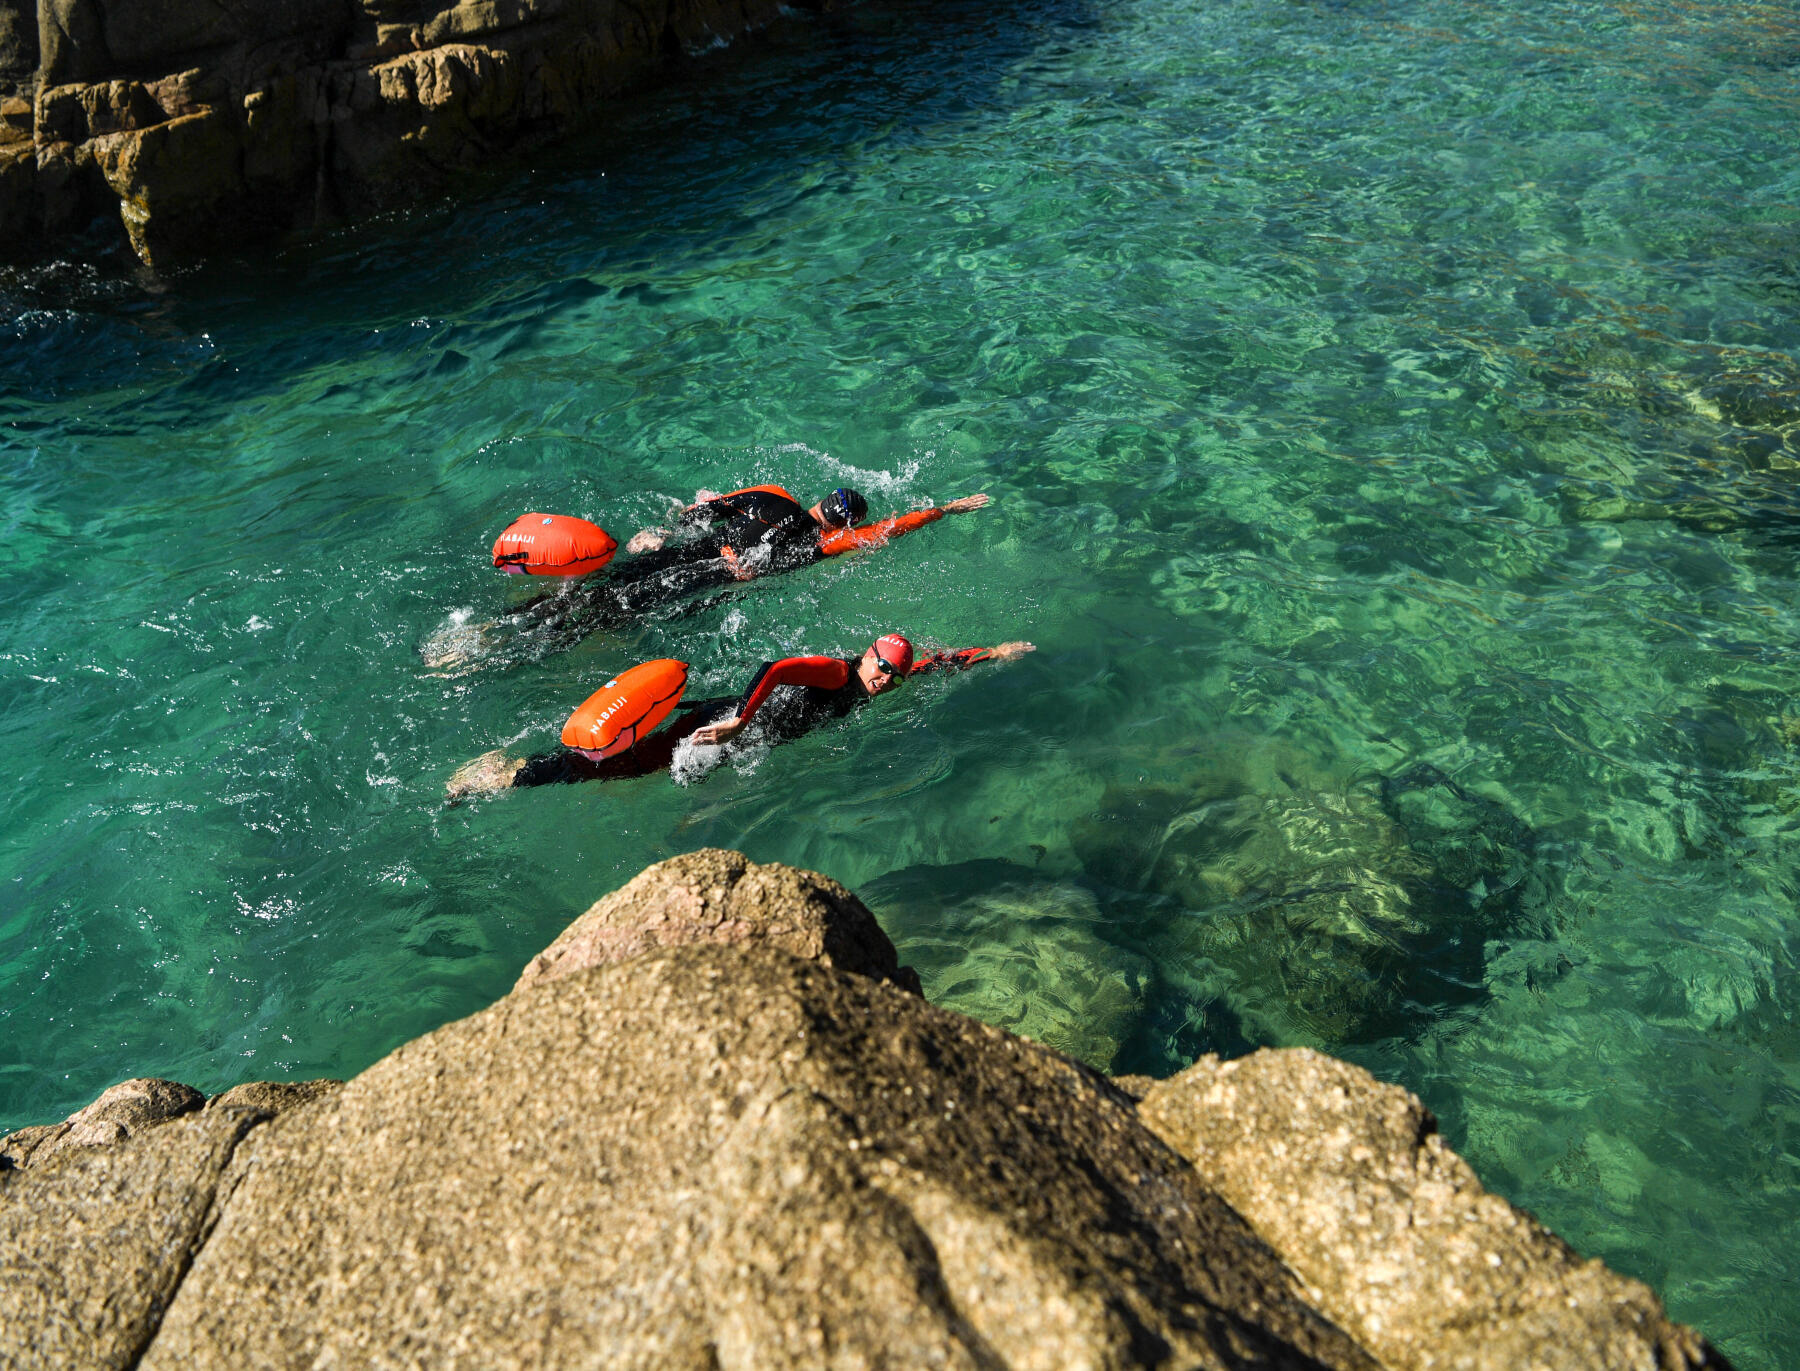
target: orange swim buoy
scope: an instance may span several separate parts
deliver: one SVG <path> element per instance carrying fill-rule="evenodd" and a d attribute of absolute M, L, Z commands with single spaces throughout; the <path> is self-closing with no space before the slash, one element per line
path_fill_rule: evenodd
<path fill-rule="evenodd" d="M 655 729 L 672 711 L 685 689 L 689 669 L 686 663 L 672 659 L 660 659 L 635 666 L 604 685 L 577 708 L 566 723 L 560 736 L 563 744 L 596 762 L 629 749 Z"/>
<path fill-rule="evenodd" d="M 534 513 L 523 514 L 500 535 L 493 547 L 493 565 L 510 573 L 569 577 L 586 575 L 611 561 L 618 544 L 605 530 L 586 520 L 571 516 Z"/>

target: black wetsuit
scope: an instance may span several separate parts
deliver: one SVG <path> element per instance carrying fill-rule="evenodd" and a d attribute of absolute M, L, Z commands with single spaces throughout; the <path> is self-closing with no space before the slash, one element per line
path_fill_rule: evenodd
<path fill-rule="evenodd" d="M 820 526 L 799 502 L 770 491 L 752 489 L 710 499 L 683 513 L 678 525 L 684 530 L 702 530 L 698 536 L 615 563 L 605 574 L 561 593 L 542 595 L 504 612 L 507 617 L 524 620 L 523 631 L 545 650 L 570 646 L 592 632 L 638 620 L 665 607 L 672 618 L 713 606 L 719 597 L 690 600 L 697 591 L 730 586 L 761 574 L 793 570 L 821 559 Z"/>
<path fill-rule="evenodd" d="M 706 529 L 698 539 L 672 551 L 686 554 L 690 559 L 721 558 L 755 574 L 765 571 L 786 571 L 818 561 L 824 556 L 820 542 L 820 526 L 804 506 L 784 495 L 765 489 L 748 489 L 705 501 L 683 514 L 682 525 Z"/>

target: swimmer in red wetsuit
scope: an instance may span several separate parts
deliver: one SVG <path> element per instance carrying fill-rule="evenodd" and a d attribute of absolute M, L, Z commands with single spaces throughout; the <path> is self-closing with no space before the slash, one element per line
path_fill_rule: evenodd
<path fill-rule="evenodd" d="M 755 722 L 760 738 L 772 742 L 791 741 L 830 719 L 842 717 L 914 676 L 937 670 L 960 670 L 985 661 L 1009 661 L 1035 649 L 1030 642 L 1009 642 L 993 647 L 940 651 L 916 660 L 911 643 L 901 634 L 888 634 L 877 640 L 859 658 L 793 657 L 761 665 L 740 698 L 702 701 L 682 706 L 686 717 L 659 730 L 629 751 L 596 762 L 568 748 L 523 760 L 495 751 L 460 767 L 449 783 L 447 801 L 453 803 L 469 795 L 521 787 L 640 776 L 670 767 L 677 743 L 690 736 L 696 744 L 726 744 Z"/>

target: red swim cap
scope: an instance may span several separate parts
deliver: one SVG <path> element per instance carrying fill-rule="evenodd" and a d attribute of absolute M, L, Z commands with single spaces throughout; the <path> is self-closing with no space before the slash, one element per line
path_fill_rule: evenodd
<path fill-rule="evenodd" d="M 905 676 L 910 672 L 914 659 L 913 645 L 903 636 L 898 634 L 887 634 L 876 640 L 872 647 L 877 657 L 891 666 L 898 675 Z"/>

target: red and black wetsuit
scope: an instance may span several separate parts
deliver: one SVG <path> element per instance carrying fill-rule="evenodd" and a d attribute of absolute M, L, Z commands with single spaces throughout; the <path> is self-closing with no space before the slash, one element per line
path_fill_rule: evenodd
<path fill-rule="evenodd" d="M 796 657 L 763 664 L 751 681 L 735 709 L 736 716 L 746 723 L 773 699 L 762 730 L 776 741 L 790 741 L 831 718 L 842 717 L 871 698 L 857 673 L 860 658 Z M 970 648 L 933 654 L 913 662 L 908 677 L 939 669 L 959 669 L 989 658 L 989 648 Z M 791 687 L 779 697 L 773 695 L 779 687 Z"/>
<path fill-rule="evenodd" d="M 844 717 L 871 698 L 857 674 L 859 660 L 807 655 L 762 664 L 738 700 L 707 700 L 684 708 L 688 711 L 679 722 L 665 727 L 628 751 L 596 763 L 569 749 L 534 757 L 514 776 L 513 787 L 639 776 L 670 767 L 676 744 L 699 727 L 734 716 L 748 722 L 753 715 L 762 717 L 761 735 L 770 742 L 789 742 L 831 719 Z M 990 648 L 968 648 L 935 653 L 914 662 L 908 677 L 939 669 L 961 669 L 991 658 Z"/>
<path fill-rule="evenodd" d="M 684 518 L 684 522 L 710 524 L 709 530 L 684 550 L 700 555 L 724 559 L 735 578 L 765 571 L 785 571 L 817 561 L 820 527 L 805 507 L 779 488 L 757 487 L 730 493 L 698 504 Z"/>

